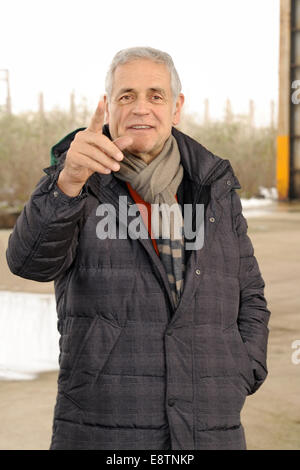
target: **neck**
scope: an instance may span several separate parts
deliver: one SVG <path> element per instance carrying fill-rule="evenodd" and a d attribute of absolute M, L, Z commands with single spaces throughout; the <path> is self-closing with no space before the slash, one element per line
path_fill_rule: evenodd
<path fill-rule="evenodd" d="M 139 158 L 148 165 L 149 164 L 162 152 L 165 147 L 166 144 L 169 140 L 171 136 L 170 135 L 166 141 L 165 141 L 163 146 L 157 151 L 153 154 L 141 153 L 137 152 L 136 154 L 133 150 L 133 152 L 129 152 L 129 154 L 133 155 Z"/>
<path fill-rule="evenodd" d="M 157 154 L 153 155 L 145 154 L 140 154 L 138 155 L 134 154 L 137 156 L 148 165 L 149 164 L 159 155 Z"/>

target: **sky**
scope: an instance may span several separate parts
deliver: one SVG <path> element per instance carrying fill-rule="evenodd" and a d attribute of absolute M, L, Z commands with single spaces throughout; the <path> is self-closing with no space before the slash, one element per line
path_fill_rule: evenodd
<path fill-rule="evenodd" d="M 56 107 L 64 109 L 69 108 L 70 94 L 74 90 L 77 104 L 85 97 L 90 108 L 95 109 L 104 89 L 105 74 L 113 57 L 120 49 L 136 46 L 148 46 L 164 50 L 171 55 L 180 76 L 186 100 L 184 105 L 185 111 L 203 117 L 205 99 L 209 99 L 211 117 L 217 119 L 223 118 L 226 100 L 230 98 L 234 114 L 247 113 L 250 99 L 255 100 L 255 121 L 257 125 L 270 123 L 270 101 L 274 100 L 277 111 L 278 89 L 279 24 L 279 0 L 152 0 L 148 3 L 137 0 L 84 0 L 0 0 L 1 27 L 0 32 L 0 69 L 9 69 L 13 113 L 38 109 L 38 93 L 43 92 L 46 111 Z M 5 102 L 5 83 L 2 79 L 0 83 L 0 105 Z"/>

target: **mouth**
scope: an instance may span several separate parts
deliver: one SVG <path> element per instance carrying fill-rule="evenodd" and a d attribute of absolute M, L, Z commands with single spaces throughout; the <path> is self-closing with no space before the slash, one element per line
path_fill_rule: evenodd
<path fill-rule="evenodd" d="M 154 129 L 154 127 L 153 126 L 145 125 L 134 125 L 129 127 L 126 129 L 140 132 L 143 131 L 148 131 L 152 129 Z"/>

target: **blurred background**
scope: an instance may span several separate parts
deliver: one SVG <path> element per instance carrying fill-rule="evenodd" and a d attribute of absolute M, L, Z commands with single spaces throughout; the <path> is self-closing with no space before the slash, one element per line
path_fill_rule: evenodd
<path fill-rule="evenodd" d="M 72 130 L 87 125 L 104 91 L 105 75 L 114 54 L 121 49 L 136 46 L 150 46 L 168 52 L 172 57 L 181 79 L 186 100 L 179 129 L 191 136 L 217 155 L 229 159 L 242 186 L 238 192 L 242 198 L 243 212 L 248 221 L 249 233 L 266 285 L 265 293 L 271 313 L 268 361 L 269 375 L 265 383 L 257 393 L 247 398 L 242 417 L 249 449 L 300 449 L 300 302 L 299 297 L 300 257 L 300 89 L 300 11 L 300 0 L 189 0 L 184 3 L 177 0 L 152 1 L 146 5 L 136 0 L 112 0 L 106 4 L 97 0 L 73 1 L 2 0 L 0 4 L 1 23 L 0 88 L 0 340 L 0 449 L 49 449 L 52 421 L 57 388 L 58 356 L 58 339 L 53 283 L 39 283 L 19 278 L 10 273 L 5 258 L 8 237 L 19 214 L 50 161 L 50 148 Z"/>

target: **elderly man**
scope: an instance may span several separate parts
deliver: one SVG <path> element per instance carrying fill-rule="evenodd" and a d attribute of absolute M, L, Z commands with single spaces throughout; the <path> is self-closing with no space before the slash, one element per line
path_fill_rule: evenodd
<path fill-rule="evenodd" d="M 58 390 L 54 416 L 51 449 L 218 449 L 246 449 L 244 430 L 240 420 L 240 413 L 246 398 L 260 387 L 267 375 L 266 359 L 269 312 L 264 295 L 264 284 L 247 230 L 247 225 L 236 190 L 240 185 L 229 162 L 211 153 L 201 145 L 175 128 L 179 121 L 184 99 L 179 78 L 169 54 L 150 48 L 132 48 L 118 52 L 107 74 L 105 100 L 100 102 L 88 128 L 75 131 L 53 147 L 53 154 L 56 164 L 44 170 L 46 174 L 40 181 L 18 220 L 9 241 L 7 260 L 12 272 L 23 277 L 43 282 L 55 280 L 60 346 Z M 203 244 L 192 243 L 183 229 L 186 217 L 191 219 L 194 233 L 203 228 Z M 133 207 L 139 206 L 143 236 L 132 236 Z M 115 212 L 115 226 L 108 233 L 103 230 L 103 215 Z M 197 207 L 203 207 L 204 224 L 197 223 Z M 155 219 L 151 207 L 161 208 Z M 168 237 L 163 235 L 163 227 L 170 228 Z M 187 217 L 182 207 L 191 209 Z"/>

